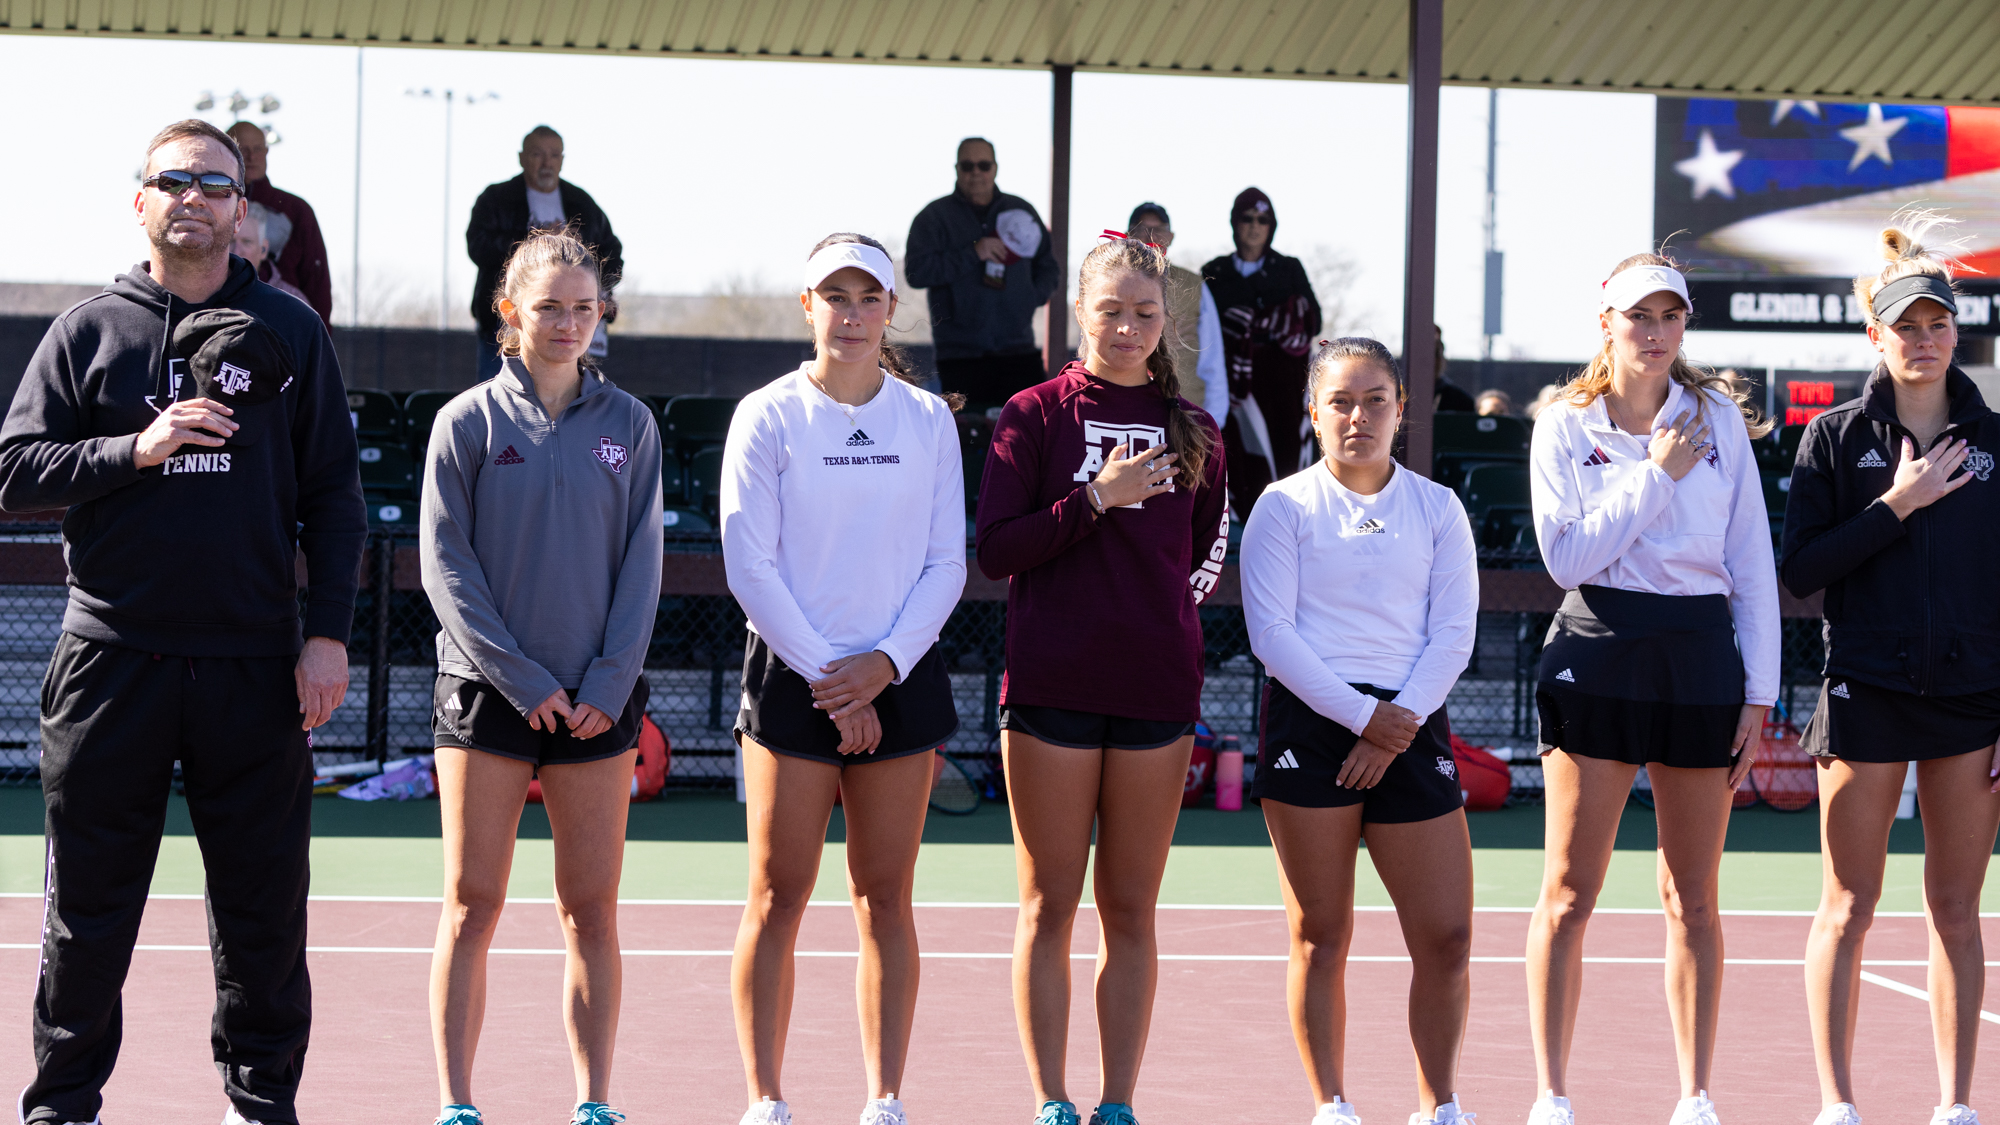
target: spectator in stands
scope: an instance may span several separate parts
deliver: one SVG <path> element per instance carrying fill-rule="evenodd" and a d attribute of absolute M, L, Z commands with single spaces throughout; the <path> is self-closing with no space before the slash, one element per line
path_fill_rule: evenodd
<path fill-rule="evenodd" d="M 1539 389 L 1535 398 L 1529 403 L 1524 412 L 1527 418 L 1532 421 L 1536 420 L 1543 409 L 1555 402 L 1561 393 L 1561 386 L 1556 384 L 1545 384 Z"/>
<path fill-rule="evenodd" d="M 1448 380 L 1446 374 L 1448 363 L 1442 337 L 1441 327 L 1434 324 L 1435 358 L 1434 374 L 1435 382 L 1434 409 L 1440 411 L 1474 412 L 1475 404 L 1471 395 Z"/>
<path fill-rule="evenodd" d="M 242 159 L 229 135 L 198 119 L 166 126 L 148 145 L 134 208 L 150 244 L 149 259 L 55 320 L 21 380 L 0 435 L 0 507 L 19 512 L 67 508 L 68 605 L 42 693 L 40 774 L 46 805 L 45 921 L 32 1022 L 35 1075 L 19 1098 L 23 1122 L 96 1122 L 121 1043 L 121 991 L 133 956 L 178 760 L 190 819 L 203 856 L 216 994 L 212 1044 L 233 1124 L 291 1125 L 312 1016 L 305 933 L 313 767 L 309 731 L 325 722 L 347 692 L 349 631 L 366 528 L 355 441 L 336 357 L 323 324 L 309 308 L 265 285 L 228 251 L 245 209 Z M 302 613 L 294 557 L 302 551 L 307 579 Z"/>
<path fill-rule="evenodd" d="M 477 322 L 478 376 L 482 380 L 497 374 L 502 363 L 495 341 L 501 325 L 494 303 L 505 264 L 512 251 L 531 231 L 571 228 L 600 261 L 606 301 L 623 273 L 622 246 L 602 208 L 582 189 L 560 177 L 565 155 L 562 136 L 548 125 L 538 125 L 524 137 L 519 159 L 523 174 L 487 187 L 475 203 L 466 235 L 469 256 L 479 268 L 470 307 Z M 609 352 L 605 326 L 615 319 L 615 304 L 611 304 L 596 328 L 588 354 L 601 360 Z"/>
<path fill-rule="evenodd" d="M 271 217 L 266 221 L 265 238 L 269 247 L 268 254 L 276 276 L 294 288 L 329 326 L 332 306 L 330 274 L 325 244 L 313 208 L 302 198 L 272 186 L 267 177 L 268 141 L 262 129 L 250 122 L 238 121 L 227 130 L 242 151 L 250 204 L 264 207 Z"/>
<path fill-rule="evenodd" d="M 1267 484 L 1296 472 L 1310 456 L 1304 397 L 1308 351 L 1322 325 L 1321 312 L 1302 262 L 1271 249 L 1277 221 L 1269 196 L 1253 186 L 1236 196 L 1231 213 L 1235 251 L 1207 262 L 1201 273 L 1219 310 L 1228 364 L 1231 408 L 1224 431 L 1229 491 L 1234 512 L 1244 518 Z"/>
<path fill-rule="evenodd" d="M 232 248 L 233 253 L 247 261 L 257 273 L 259 279 L 303 301 L 305 294 L 278 275 L 270 258 L 267 231 L 273 218 L 272 213 L 260 204 L 250 203 L 244 221 L 238 226 Z"/>
<path fill-rule="evenodd" d="M 1202 405 L 1214 419 L 1227 418 L 1229 404 L 1227 371 L 1219 315 L 1212 295 L 1198 273 L 1180 266 L 1170 266 L 1168 286 L 1169 321 L 1165 343 L 1174 354 L 1176 372 L 1185 380 L 1192 376 L 1199 381 Z M 1146 202 L 1135 208 L 1128 220 L 1127 233 L 1134 239 L 1159 247 L 1163 254 L 1169 253 L 1174 237 L 1167 211 L 1158 203 Z"/>
<path fill-rule="evenodd" d="M 927 289 L 937 367 L 944 391 L 966 394 L 969 406 L 979 410 L 1003 405 L 1013 394 L 1046 378 L 1045 366 L 1034 342 L 1032 315 L 1047 303 L 1059 280 L 1052 239 L 1029 202 L 997 190 L 997 162 L 993 145 L 984 138 L 968 137 L 958 145 L 955 191 L 928 204 L 913 221 L 908 235 L 905 268 L 909 285 Z"/>
<path fill-rule="evenodd" d="M 1507 416 L 1515 413 L 1511 397 L 1505 391 L 1495 388 L 1489 388 L 1479 393 L 1475 399 L 1475 412 L 1481 416 Z"/>
<path fill-rule="evenodd" d="M 448 402 L 433 424 L 420 514 L 423 586 L 441 622 L 432 727 L 444 828 L 445 893 L 431 970 L 431 1014 L 442 1107 L 437 1125 L 482 1125 L 472 1098 L 472 1069 L 486 1002 L 486 955 L 506 899 L 515 837 L 531 781 L 539 779 L 553 834 L 556 903 L 567 952 L 564 1014 L 577 1086 L 572 1125 L 612 1125 L 625 1119 L 607 1104 L 622 985 L 617 926 L 618 890 L 637 747 L 650 690 L 641 671 L 657 610 L 662 560 L 661 444 L 650 408 L 581 361 L 602 306 L 600 265 L 588 248 L 567 231 L 534 233 L 512 253 L 501 278 L 503 371 Z"/>

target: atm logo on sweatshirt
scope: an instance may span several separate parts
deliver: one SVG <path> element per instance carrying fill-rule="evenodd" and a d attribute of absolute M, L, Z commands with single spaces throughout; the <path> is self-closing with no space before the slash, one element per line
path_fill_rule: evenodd
<path fill-rule="evenodd" d="M 1073 475 L 1075 482 L 1088 482 L 1105 467 L 1106 459 L 1121 445 L 1126 446 L 1125 457 L 1131 457 L 1165 444 L 1165 429 L 1157 426 L 1109 423 L 1084 420 L 1084 447 L 1082 463 Z M 1136 502 L 1123 507 L 1143 509 L 1143 502 Z M 1170 493 L 1176 489 L 1171 478 L 1166 488 Z"/>
<path fill-rule="evenodd" d="M 615 473 L 622 474 L 622 469 L 628 458 L 628 450 L 624 445 L 614 443 L 610 437 L 601 435 L 599 447 L 593 451 L 593 456 L 611 469 Z"/>
<path fill-rule="evenodd" d="M 162 463 L 162 475 L 170 475 L 197 472 L 231 472 L 231 453 L 186 453 L 171 457 Z"/>

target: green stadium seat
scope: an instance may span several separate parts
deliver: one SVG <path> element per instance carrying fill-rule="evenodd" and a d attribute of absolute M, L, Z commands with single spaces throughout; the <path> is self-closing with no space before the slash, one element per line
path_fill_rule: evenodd
<path fill-rule="evenodd" d="M 363 442 L 400 442 L 404 433 L 403 412 L 395 397 L 386 391 L 367 389 L 356 389 L 346 392 L 350 415 L 357 437 Z"/>
<path fill-rule="evenodd" d="M 1433 479 L 1447 487 L 1460 488 L 1473 468 L 1490 465 L 1525 465 L 1529 454 L 1530 430 L 1524 419 L 1505 416 L 1482 416 L 1465 412 L 1438 412 L 1433 417 Z"/>
<path fill-rule="evenodd" d="M 419 509 L 417 503 L 405 500 L 384 501 L 374 500 L 366 504 L 368 524 L 374 528 L 414 525 L 417 521 Z"/>
<path fill-rule="evenodd" d="M 458 392 L 429 390 L 412 392 L 405 401 L 404 409 L 411 451 L 421 458 L 428 445 L 435 416 Z"/>
<path fill-rule="evenodd" d="M 688 488 L 689 506 L 713 521 L 719 520 L 719 499 L 723 452 L 719 445 L 705 447 L 696 453 L 690 464 L 688 476 Z"/>
<path fill-rule="evenodd" d="M 663 503 L 666 508 L 684 506 L 687 501 L 687 476 L 686 471 L 679 457 L 670 452 L 663 452 L 661 463 L 662 467 L 662 481 Z"/>
<path fill-rule="evenodd" d="M 1532 504 L 1528 468 L 1523 464 L 1490 464 L 1475 466 L 1468 470 L 1460 490 L 1478 545 L 1490 549 L 1508 549 L 1518 544 L 1523 528 L 1533 529 Z"/>
<path fill-rule="evenodd" d="M 685 458 L 690 458 L 704 446 L 720 446 L 725 442 L 730 421 L 740 399 L 724 396 L 682 395 L 671 399 L 661 412 L 661 432 L 664 447 L 678 452 Z"/>
<path fill-rule="evenodd" d="M 994 421 L 981 415 L 958 414 L 956 418 L 961 449 L 966 509 L 969 516 L 975 516 L 985 462 L 990 446 Z"/>
<path fill-rule="evenodd" d="M 364 493 L 387 500 L 416 500 L 418 478 L 414 460 L 408 450 L 399 445 L 364 443 L 360 447 L 360 475 Z"/>

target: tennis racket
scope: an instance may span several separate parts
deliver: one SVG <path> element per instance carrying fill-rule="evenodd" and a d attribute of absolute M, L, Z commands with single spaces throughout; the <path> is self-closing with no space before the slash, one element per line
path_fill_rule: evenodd
<path fill-rule="evenodd" d="M 969 815 L 978 809 L 981 798 L 980 789 L 962 763 L 940 750 L 936 755 L 933 789 L 930 798 L 930 807 L 943 814 L 956 816 Z"/>

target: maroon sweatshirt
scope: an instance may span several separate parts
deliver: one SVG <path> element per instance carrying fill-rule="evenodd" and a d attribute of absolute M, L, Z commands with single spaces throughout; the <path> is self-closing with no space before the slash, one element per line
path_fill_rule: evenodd
<path fill-rule="evenodd" d="M 1130 443 L 1130 454 L 1163 443 L 1169 407 L 1154 386 L 1124 387 L 1090 376 L 1080 362 L 1073 362 L 1055 378 L 1013 395 L 997 422 L 979 496 L 976 539 L 979 568 L 990 578 L 1010 577 L 1002 704 L 1057 707 L 1145 720 L 1194 721 L 1200 717 L 1204 641 L 1195 609 L 1214 587 L 1227 547 L 1227 501 L 1219 433 L 1198 490 L 1177 489 L 1094 519 L 1086 489 L 1116 445 Z M 1180 408 L 1214 432 L 1215 422 L 1183 397 Z"/>

